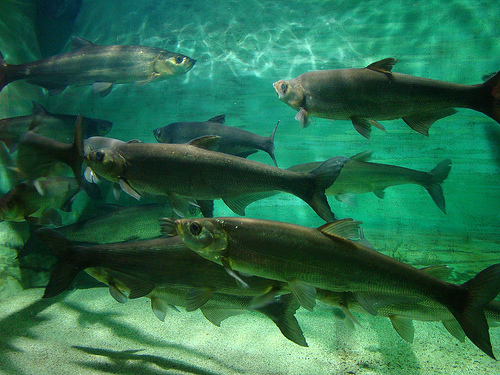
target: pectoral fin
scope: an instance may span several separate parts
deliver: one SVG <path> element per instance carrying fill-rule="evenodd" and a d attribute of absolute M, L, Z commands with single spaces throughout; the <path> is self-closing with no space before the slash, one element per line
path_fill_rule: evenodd
<path fill-rule="evenodd" d="M 122 190 L 129 195 L 137 200 L 139 200 L 141 199 L 141 195 L 128 184 L 125 180 L 121 179 L 119 181 L 119 185 L 121 189 Z"/>
<path fill-rule="evenodd" d="M 94 82 L 92 86 L 94 93 L 98 93 L 101 97 L 105 97 L 106 96 L 111 92 L 113 85 L 113 83 L 109 82 Z"/>
<path fill-rule="evenodd" d="M 90 183 L 98 183 L 99 181 L 99 179 L 96 173 L 88 166 L 85 168 L 84 175 L 85 179 Z"/>
<path fill-rule="evenodd" d="M 304 128 L 308 127 L 310 122 L 309 119 L 309 115 L 307 111 L 303 108 L 301 107 L 297 114 L 296 113 L 295 119 L 300 122 L 302 128 Z"/>
<path fill-rule="evenodd" d="M 290 290 L 292 294 L 302 307 L 312 312 L 316 302 L 316 289 L 312 286 L 303 283 L 297 280 L 289 280 L 288 283 Z"/>
<path fill-rule="evenodd" d="M 245 282 L 233 271 L 231 263 L 231 260 L 227 258 L 221 258 L 221 262 L 223 266 L 227 273 L 235 279 L 240 287 L 245 288 L 249 288 L 249 285 Z"/>

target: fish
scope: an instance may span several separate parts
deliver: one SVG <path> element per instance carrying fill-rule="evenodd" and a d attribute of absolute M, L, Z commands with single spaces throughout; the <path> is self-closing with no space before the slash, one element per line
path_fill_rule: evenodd
<path fill-rule="evenodd" d="M 245 158 L 259 150 L 264 151 L 270 155 L 276 167 L 278 166 L 275 157 L 274 152 L 275 148 L 274 143 L 274 138 L 278 123 L 272 133 L 269 137 L 264 137 L 242 129 L 225 125 L 225 115 L 223 114 L 211 118 L 205 122 L 180 122 L 172 123 L 166 126 L 154 129 L 153 133 L 157 141 L 161 143 L 177 143 L 175 144 L 187 143 L 194 139 L 205 136 L 219 136 L 221 137 L 217 151 Z"/>
<path fill-rule="evenodd" d="M 374 295 L 377 316 L 386 317 L 390 320 L 393 327 L 402 339 L 408 342 L 413 342 L 415 330 L 413 320 L 429 322 L 437 321 L 442 323 L 444 327 L 450 334 L 461 342 L 465 342 L 465 333 L 449 310 L 440 304 L 432 300 L 416 298 L 408 298 L 396 300 L 390 295 L 382 294 Z M 348 292 L 334 292 L 318 289 L 317 299 L 325 303 L 334 306 L 342 310 L 347 316 L 349 320 L 345 320 L 351 328 L 353 323 L 360 324 L 351 314 L 352 311 L 366 314 L 366 312 L 358 302 L 354 293 Z M 484 312 L 489 326 L 494 328 L 500 320 L 500 302 L 494 300 L 485 305 Z"/>
<path fill-rule="evenodd" d="M 364 68 L 338 69 L 306 72 L 293 79 L 275 81 L 273 86 L 280 100 L 299 112 L 295 117 L 303 127 L 308 126 L 311 116 L 336 120 L 350 120 L 355 128 L 363 137 L 370 138 L 371 126 L 386 130 L 379 120 L 389 120 L 402 118 L 412 129 L 428 137 L 430 126 L 438 120 L 456 113 L 455 107 L 472 109 L 481 112 L 500 123 L 500 71 L 482 84 L 464 85 L 391 72 L 397 60 L 393 58 L 387 58 L 371 64 Z"/>
<path fill-rule="evenodd" d="M 10 152 L 15 152 L 23 134 L 30 130 L 40 135 L 65 143 L 70 143 L 74 135 L 77 116 L 70 115 L 49 113 L 41 104 L 33 101 L 33 108 L 32 115 L 21 116 L 3 119 L 0 120 L 0 140 L 4 142 L 9 148 Z M 112 122 L 104 120 L 85 117 L 82 116 L 83 138 L 95 136 L 103 136 L 109 133 L 112 127 Z"/>
<path fill-rule="evenodd" d="M 500 291 L 500 263 L 490 266 L 462 285 L 449 283 L 404 263 L 349 240 L 355 236 L 360 223 L 351 219 L 338 220 L 315 229 L 287 223 L 256 219 L 221 217 L 222 218 L 163 219 L 162 230 L 165 235 L 180 236 L 187 247 L 203 257 L 222 266 L 232 275 L 235 271 L 287 283 L 292 294 L 305 309 L 312 310 L 316 302 L 316 288 L 340 292 L 353 292 L 361 306 L 372 315 L 377 314 L 372 296 L 377 293 L 384 293 L 394 297 L 430 299 L 442 305 L 450 311 L 471 341 L 486 354 L 494 358 L 484 311 L 485 305 L 495 298 Z"/>
<path fill-rule="evenodd" d="M 59 94 L 68 86 L 79 86 L 92 85 L 94 91 L 102 96 L 108 95 L 114 84 L 133 83 L 147 83 L 152 81 L 161 80 L 185 74 L 191 70 L 196 61 L 184 55 L 153 47 L 122 45 L 98 45 L 80 37 L 71 37 L 72 51 L 43 59 L 19 65 L 7 64 L 0 52 L 0 91 L 8 84 L 15 81 L 24 79 L 28 83 L 40 86 L 48 90 L 53 95 Z"/>
<path fill-rule="evenodd" d="M 63 143 L 56 140 L 39 135 L 32 131 L 24 133 L 19 142 L 18 151 L 16 157 L 16 163 L 23 176 L 27 179 L 35 179 L 42 176 L 46 176 L 56 164 L 63 164 L 68 166 L 73 170 L 75 177 L 80 184 L 81 180 L 81 168 L 83 160 L 83 121 L 82 116 L 78 115 L 75 125 L 75 133 L 73 143 Z"/>
<path fill-rule="evenodd" d="M 71 205 L 76 195 L 80 189 L 74 178 L 62 177 L 54 177 L 49 179 L 42 178 L 35 180 L 22 182 L 13 188 L 6 194 L 0 197 L 0 219 L 2 220 L 19 222 L 26 221 L 36 224 L 62 226 L 62 218 L 56 209 L 61 209 L 68 212 L 71 211 Z"/>
<path fill-rule="evenodd" d="M 103 213 L 75 223 L 58 228 L 58 232 L 70 241 L 89 244 L 100 244 L 142 240 L 156 238 L 162 236 L 158 222 L 161 217 L 173 217 L 175 215 L 171 207 L 167 204 L 162 205 L 154 203 L 130 206 L 120 206 L 112 204 L 105 204 L 98 207 Z M 193 205 L 193 209 L 190 216 L 196 216 L 198 212 Z"/>
<path fill-rule="evenodd" d="M 347 158 L 337 157 L 329 159 L 310 172 L 302 173 L 289 171 L 265 164 L 218 152 L 212 150 L 218 146 L 219 137 L 209 136 L 196 139 L 187 144 L 142 143 L 137 142 L 122 144 L 113 147 L 90 152 L 84 156 L 84 162 L 98 175 L 110 181 L 118 182 L 123 191 L 135 198 L 140 199 L 140 192 L 167 196 L 175 212 L 181 217 L 191 204 L 195 204 L 194 200 L 208 200 L 221 198 L 232 211 L 240 215 L 244 215 L 246 206 L 256 200 L 274 195 L 274 191 L 281 191 L 293 194 L 308 203 L 321 218 L 327 221 L 335 220 L 323 191 L 332 184 Z"/>
<path fill-rule="evenodd" d="M 110 293 L 117 300 L 133 299 L 145 296 L 157 287 L 172 286 L 189 288 L 186 306 L 186 311 L 193 311 L 204 305 L 216 293 L 252 297 L 252 306 L 260 307 L 276 296 L 289 291 L 284 284 L 276 281 L 255 277 L 246 277 L 248 288 L 240 288 L 234 278 L 226 273 L 222 268 L 189 250 L 179 238 L 167 238 L 163 237 L 149 240 L 96 245 L 76 245 L 54 230 L 43 227 L 33 232 L 50 253 L 57 258 L 44 294 L 44 298 L 51 298 L 67 290 L 76 276 L 85 269 L 99 267 L 122 273 L 136 278 L 137 282 L 129 286 L 130 290 L 128 297 L 124 295 L 116 284 L 110 282 Z"/>
<path fill-rule="evenodd" d="M 387 187 L 406 184 L 416 184 L 425 188 L 439 209 L 444 213 L 446 213 L 443 190 L 441 185 L 448 176 L 451 169 L 451 159 L 446 159 L 437 164 L 430 172 L 424 172 L 397 166 L 379 163 L 373 163 L 366 160 L 371 156 L 372 151 L 358 154 L 354 156 L 345 164 L 336 180 L 326 191 L 327 196 L 334 196 L 338 200 L 350 204 L 354 201 L 353 195 L 372 192 L 379 198 L 384 198 L 385 193 L 384 191 Z M 316 168 L 321 162 L 315 162 L 296 165 L 286 169 L 294 171 L 305 172 Z"/>
<path fill-rule="evenodd" d="M 280 330 L 284 336 L 293 342 L 301 346 L 308 347 L 307 342 L 294 314 L 300 305 L 289 293 L 277 297 L 264 306 L 260 307 L 253 307 L 251 297 L 229 295 L 229 294 L 214 293 L 210 299 L 200 309 L 206 319 L 215 325 L 220 327 L 222 321 L 231 316 L 242 314 L 251 311 L 257 311 L 270 318 Z M 177 306 L 186 308 L 191 288 L 171 286 L 156 287 L 144 297 L 150 299 L 153 312 L 159 320 L 164 321 L 168 310 L 169 309 L 178 311 Z M 129 294 L 132 286 L 141 282 L 135 278 L 126 274 L 102 268 L 90 268 L 85 271 L 93 277 L 107 285 L 112 284 L 119 288 L 125 295 Z M 118 302 L 124 303 L 128 300 L 120 296 Z"/>

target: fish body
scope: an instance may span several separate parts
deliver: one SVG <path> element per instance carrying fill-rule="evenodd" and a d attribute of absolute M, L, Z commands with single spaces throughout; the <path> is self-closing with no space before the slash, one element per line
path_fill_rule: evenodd
<path fill-rule="evenodd" d="M 349 222 L 339 221 L 314 229 L 286 223 L 244 218 L 196 219 L 166 220 L 163 225 L 164 232 L 181 236 L 188 247 L 204 257 L 222 265 L 231 272 L 237 271 L 288 283 L 290 289 L 301 305 L 311 310 L 315 303 L 315 288 L 325 289 L 337 292 L 356 292 L 357 299 L 367 312 L 376 313 L 370 297 L 373 293 L 384 293 L 396 296 L 409 296 L 434 300 L 447 308 L 458 321 L 469 338 L 483 351 L 493 357 L 487 324 L 483 309 L 500 291 L 500 265 L 494 265 L 481 272 L 473 279 L 462 285 L 448 283 L 415 268 L 337 235 L 337 231 Z"/>
<path fill-rule="evenodd" d="M 32 181 L 26 181 L 19 184 L 13 188 L 6 194 L 0 198 L 0 219 L 8 221 L 29 221 L 38 224 L 46 224 L 61 225 L 61 217 L 55 209 L 63 209 L 67 211 L 71 209 L 71 200 L 79 191 L 79 187 L 74 178 L 60 177 L 55 177 L 48 179 L 40 179 Z"/>
<path fill-rule="evenodd" d="M 377 120 L 389 120 L 402 118 L 411 128 L 427 136 L 428 130 L 434 121 L 453 114 L 456 107 L 467 108 L 482 112 L 500 123 L 500 72 L 483 84 L 465 85 L 430 79 L 392 72 L 392 67 L 397 61 L 391 57 L 371 64 L 365 68 L 328 70 L 307 72 L 293 79 L 276 81 L 273 86 L 281 100 L 299 112 L 296 117 L 305 127 L 310 116 L 339 120 L 351 120 L 356 130 L 368 139 L 372 125 L 384 130 Z"/>
<path fill-rule="evenodd" d="M 282 284 L 275 281 L 255 277 L 251 277 L 248 281 L 249 288 L 243 289 L 239 287 L 233 277 L 227 274 L 222 268 L 187 249 L 181 240 L 177 238 L 160 238 L 142 241 L 90 246 L 79 246 L 75 245 L 56 232 L 47 228 L 41 228 L 34 232 L 37 236 L 59 260 L 53 271 L 45 292 L 45 297 L 52 297 L 66 290 L 77 274 L 85 269 L 97 267 L 108 269 L 134 277 L 138 280 L 132 289 L 130 298 L 136 298 L 144 296 L 151 292 L 155 287 L 168 286 L 188 287 L 192 289 L 193 294 L 189 304 L 189 309 L 194 310 L 204 304 L 212 295 L 215 291 L 226 294 L 249 296 L 260 296 L 281 288 Z"/>
<path fill-rule="evenodd" d="M 440 321 L 449 332 L 460 341 L 463 342 L 465 338 L 465 334 L 455 318 L 447 308 L 440 304 L 432 300 L 415 298 L 401 298 L 397 301 L 393 296 L 382 294 L 374 297 L 376 308 L 376 316 L 388 317 L 399 335 L 406 341 L 413 342 L 414 332 L 413 320 L 424 321 Z M 349 316 L 351 311 L 365 313 L 367 312 L 356 299 L 355 293 L 345 292 L 341 293 L 322 290 L 318 290 L 317 298 L 323 302 L 341 309 Z M 485 306 L 484 311 L 486 318 L 491 326 L 500 321 L 500 302 L 496 301 L 492 301 Z"/>
<path fill-rule="evenodd" d="M 225 115 L 218 115 L 204 122 L 176 122 L 160 128 L 155 129 L 153 133 L 157 141 L 161 143 L 177 143 L 175 144 L 187 143 L 194 139 L 206 136 L 220 136 L 219 146 L 217 151 L 241 157 L 246 157 L 260 150 L 264 151 L 269 154 L 277 167 L 277 165 L 274 154 L 274 137 L 276 128 L 269 137 L 264 137 L 249 131 L 225 125 Z"/>
<path fill-rule="evenodd" d="M 187 207 L 194 199 L 207 200 L 221 198 L 236 213 L 243 215 L 245 207 L 253 201 L 272 195 L 272 191 L 281 191 L 293 194 L 305 201 L 325 220 L 335 217 L 329 207 L 323 190 L 332 184 L 346 159 L 336 158 L 329 159 L 314 170 L 308 173 L 301 173 L 289 171 L 261 163 L 199 147 L 218 139 L 214 137 L 205 137 L 188 144 L 131 143 L 121 144 L 109 149 L 103 149 L 84 155 L 85 163 L 98 175 L 110 181 L 119 182 L 122 189 L 139 200 L 141 192 L 168 196 L 171 204 L 177 212 L 185 212 Z"/>
<path fill-rule="evenodd" d="M 58 228 L 58 232 L 71 241 L 80 243 L 99 244 L 142 240 L 156 238 L 161 236 L 158 220 L 163 217 L 170 217 L 174 216 L 174 212 L 168 204 L 164 206 L 157 204 L 141 204 L 143 205 L 128 206 L 106 205 L 101 208 L 106 211 L 101 215 L 97 215 L 85 220 Z"/>
<path fill-rule="evenodd" d="M 347 195 L 352 194 L 359 194 L 371 192 L 375 193 L 378 197 L 383 198 L 385 189 L 391 186 L 407 184 L 416 184 L 422 186 L 427 190 L 438 207 L 445 213 L 445 201 L 442 189 L 441 183 L 446 179 L 451 168 L 451 161 L 448 159 L 441 161 L 431 172 L 425 172 L 397 166 L 379 163 L 374 163 L 362 160 L 359 160 L 354 157 L 345 163 L 339 175 L 335 181 L 330 187 L 326 189 L 326 195 L 333 195 L 340 200 L 349 199 Z M 297 171 L 308 171 L 317 167 L 320 163 L 300 164 L 287 169 Z"/>
<path fill-rule="evenodd" d="M 252 311 L 260 312 L 271 319 L 277 326 L 286 338 L 301 346 L 308 346 L 301 329 L 294 315 L 300 305 L 288 294 L 277 297 L 264 306 L 255 308 L 251 297 L 218 293 L 214 293 L 208 301 L 200 307 L 201 313 L 212 323 L 217 326 L 228 317 Z M 186 308 L 186 310 L 191 311 L 188 303 L 191 293 L 191 287 L 166 286 L 156 287 L 144 297 L 151 299 L 151 306 L 154 313 L 161 321 L 165 320 L 168 309 Z M 123 296 L 130 295 L 135 285 L 140 282 L 135 277 L 108 269 L 96 268 L 90 268 L 85 271 L 98 280 L 110 286 L 110 294 L 120 302 L 127 301 Z M 113 288 L 120 288 L 118 292 Z"/>
<path fill-rule="evenodd" d="M 16 150 L 18 144 L 21 139 L 23 134 L 30 130 L 40 135 L 65 143 L 70 143 L 74 136 L 77 116 L 61 114 L 54 114 L 50 113 L 42 106 L 39 103 L 33 102 L 33 114 L 29 115 L 3 119 L 0 120 L 0 140 L 4 142 L 9 148 L 11 152 Z M 82 116 L 83 136 L 85 138 L 96 136 L 104 136 L 112 129 L 112 123 L 106 120 L 94 119 Z"/>
<path fill-rule="evenodd" d="M 158 48 L 143 46 L 115 45 L 110 46 L 98 45 L 84 39 L 73 37 L 72 41 L 73 47 L 72 51 L 32 62 L 18 65 L 8 65 L 0 55 L 0 90 L 9 83 L 18 80 L 23 79 L 32 84 L 38 85 L 52 91 L 55 94 L 62 91 L 68 86 L 94 85 L 94 91 L 99 92 L 104 96 L 109 92 L 113 84 L 141 82 L 147 82 L 169 78 L 187 73 L 195 65 L 195 60 L 183 55 L 171 52 Z"/>

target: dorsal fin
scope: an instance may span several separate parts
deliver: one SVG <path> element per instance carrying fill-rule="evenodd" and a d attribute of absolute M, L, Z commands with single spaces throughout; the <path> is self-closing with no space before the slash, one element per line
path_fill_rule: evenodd
<path fill-rule="evenodd" d="M 351 219 L 343 219 L 328 223 L 316 228 L 327 236 L 331 236 L 340 237 L 346 239 L 360 239 L 359 227 L 362 222 Z"/>
<path fill-rule="evenodd" d="M 443 281 L 446 281 L 449 277 L 453 269 L 453 268 L 450 267 L 446 265 L 432 265 L 434 266 L 430 266 L 422 268 L 420 270 L 426 273 Z"/>
<path fill-rule="evenodd" d="M 75 51 L 83 47 L 93 45 L 95 44 L 86 39 L 80 37 L 76 37 L 74 35 L 71 39 L 71 51 Z"/>
<path fill-rule="evenodd" d="M 221 138 L 220 136 L 203 136 L 192 140 L 187 144 L 194 146 L 204 149 L 212 151 L 217 151 L 219 148 L 219 146 Z"/>
<path fill-rule="evenodd" d="M 360 161 L 368 161 L 371 157 L 374 151 L 363 151 L 365 152 L 361 152 L 355 155 L 350 158 L 351 160 Z"/>
<path fill-rule="evenodd" d="M 380 60 L 370 64 L 366 67 L 368 69 L 386 74 L 391 74 L 393 66 L 396 64 L 397 60 L 394 58 L 386 58 L 381 60 Z"/>
<path fill-rule="evenodd" d="M 209 122 L 213 122 L 223 124 L 225 123 L 225 114 L 221 114 L 213 117 L 206 121 Z"/>

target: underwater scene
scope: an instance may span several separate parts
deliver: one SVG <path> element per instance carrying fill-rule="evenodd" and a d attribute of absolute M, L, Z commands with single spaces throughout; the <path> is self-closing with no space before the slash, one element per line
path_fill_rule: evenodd
<path fill-rule="evenodd" d="M 479 0 L 413 1 L 196 1 L 0 0 L 0 374 L 500 374 L 500 235 L 500 8 L 496 2 Z"/>

